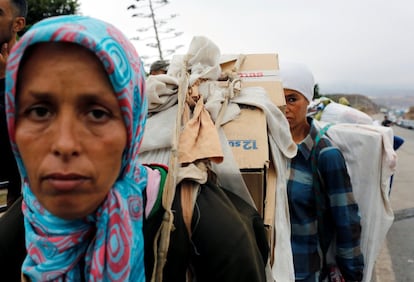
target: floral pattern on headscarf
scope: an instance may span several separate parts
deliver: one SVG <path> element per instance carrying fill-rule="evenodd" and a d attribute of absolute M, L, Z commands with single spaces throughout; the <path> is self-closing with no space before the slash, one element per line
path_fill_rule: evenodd
<path fill-rule="evenodd" d="M 142 138 L 147 112 L 147 101 L 144 95 L 145 74 L 142 63 L 134 47 L 120 31 L 110 24 L 88 17 L 70 15 L 46 19 L 34 25 L 15 45 L 8 59 L 6 75 L 6 111 L 10 137 L 14 153 L 17 160 L 22 179 L 23 203 L 22 207 L 25 219 L 27 255 L 21 271 L 33 281 L 81 281 L 83 277 L 88 281 L 145 281 L 142 226 L 144 208 L 142 194 L 147 182 L 146 170 L 138 163 L 138 151 Z M 127 146 L 124 150 L 120 175 L 104 201 L 95 213 L 78 220 L 64 220 L 53 215 L 42 207 L 31 191 L 26 171 L 15 142 L 16 96 L 16 84 L 19 68 L 24 53 L 28 46 L 42 42 L 66 42 L 78 44 L 92 51 L 102 63 L 110 80 L 119 103 L 127 130 Z"/>

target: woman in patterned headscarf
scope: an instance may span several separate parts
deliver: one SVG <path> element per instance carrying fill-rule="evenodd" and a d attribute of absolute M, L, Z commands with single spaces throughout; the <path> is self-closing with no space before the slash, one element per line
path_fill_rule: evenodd
<path fill-rule="evenodd" d="M 137 162 L 137 154 L 141 142 L 148 103 L 144 95 L 144 71 L 139 56 L 127 38 L 111 25 L 96 19 L 78 16 L 63 16 L 44 20 L 34 25 L 20 40 L 12 52 L 7 65 L 6 90 L 7 118 L 12 145 L 22 177 L 23 209 L 27 252 L 22 269 L 23 275 L 33 281 L 145 281 L 142 226 L 143 218 L 143 191 L 147 184 L 147 170 Z"/>
<path fill-rule="evenodd" d="M 7 66 L 6 89 L 7 119 L 12 146 L 22 176 L 23 190 L 22 214 L 17 212 L 20 207 L 15 205 L 0 219 L 0 272 L 6 263 L 14 268 L 3 272 L 20 274 L 20 266 L 24 258 L 22 269 L 25 278 L 35 281 L 144 281 L 146 275 L 149 282 L 155 261 L 153 255 L 153 239 L 163 219 L 164 210 L 160 205 L 162 189 L 158 189 L 165 179 L 166 170 L 139 165 L 137 155 L 142 137 L 147 105 L 144 93 L 144 73 L 140 59 L 127 39 L 114 27 L 99 20 L 78 16 L 62 16 L 44 20 L 36 24 L 20 40 L 11 53 Z M 191 238 L 184 224 L 179 188 L 172 206 L 175 211 L 174 226 L 162 281 L 186 281 L 187 270 L 193 270 L 198 281 L 264 281 L 268 250 L 262 219 L 254 208 L 230 192 L 226 193 L 215 183 L 205 183 L 200 191 L 192 221 Z M 19 235 L 23 231 L 15 226 L 23 219 L 23 214 L 27 255 L 18 258 L 12 253 L 24 243 L 17 236 L 3 240 L 4 231 Z M 144 257 L 144 235 L 147 243 Z M 143 213 L 146 218 L 143 224 Z"/>

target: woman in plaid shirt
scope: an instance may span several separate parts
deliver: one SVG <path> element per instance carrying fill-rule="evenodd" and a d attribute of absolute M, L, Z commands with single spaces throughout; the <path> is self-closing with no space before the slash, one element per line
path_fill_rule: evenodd
<path fill-rule="evenodd" d="M 286 102 L 286 117 L 289 123 L 292 137 L 298 147 L 298 154 L 292 159 L 290 177 L 287 184 L 291 225 L 291 239 L 296 281 L 325 281 L 327 274 L 324 267 L 324 257 L 321 247 L 321 238 L 329 243 L 336 239 L 335 258 L 336 264 L 339 268 L 345 281 L 362 281 L 364 264 L 360 246 L 361 228 L 358 207 L 353 195 L 351 184 L 344 158 L 340 150 L 332 145 L 328 137 L 322 137 L 318 143 L 314 141 L 319 132 L 312 118 L 307 117 L 307 106 L 313 97 L 314 83 L 313 75 L 303 64 L 289 63 L 281 66 L 280 74 L 283 84 Z M 321 185 L 322 196 L 326 201 L 324 214 L 327 219 L 323 223 L 324 232 L 318 233 L 318 210 L 325 207 L 317 206 L 318 199 L 311 159 L 312 150 L 316 150 L 317 168 L 319 176 L 317 180 Z"/>

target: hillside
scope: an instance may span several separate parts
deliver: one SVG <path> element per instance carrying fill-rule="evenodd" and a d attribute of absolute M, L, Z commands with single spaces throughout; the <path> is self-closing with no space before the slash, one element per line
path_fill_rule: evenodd
<path fill-rule="evenodd" d="M 357 104 L 359 104 L 358 100 L 362 97 L 369 99 L 380 108 L 385 108 L 393 110 L 404 111 L 408 111 L 410 107 L 414 107 L 414 95 L 407 95 L 399 93 L 396 93 L 392 95 L 386 95 L 370 96 L 358 94 L 339 94 L 333 93 L 335 94 L 321 94 L 324 96 L 331 97 L 352 97 L 349 99 L 356 99 Z"/>
<path fill-rule="evenodd" d="M 352 107 L 362 111 L 370 115 L 380 112 L 380 106 L 371 99 L 368 97 L 363 95 L 357 94 L 325 94 L 324 96 L 328 97 L 336 102 L 338 102 L 339 98 L 344 97 L 347 99 Z"/>
<path fill-rule="evenodd" d="M 388 95 L 390 96 L 386 96 L 372 97 L 376 104 L 382 107 L 384 107 L 392 109 L 400 109 L 407 110 L 411 107 L 414 106 L 414 95 Z"/>

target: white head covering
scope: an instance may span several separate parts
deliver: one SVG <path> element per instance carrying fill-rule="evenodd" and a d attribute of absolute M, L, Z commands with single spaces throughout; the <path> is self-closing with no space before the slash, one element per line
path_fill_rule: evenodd
<path fill-rule="evenodd" d="M 310 70 L 303 64 L 292 62 L 281 62 L 280 65 L 280 71 L 279 71 L 281 79 L 283 86 L 282 88 L 295 90 L 302 94 L 310 103 L 313 99 L 314 91 L 314 84 L 315 86 L 314 78 Z"/>

